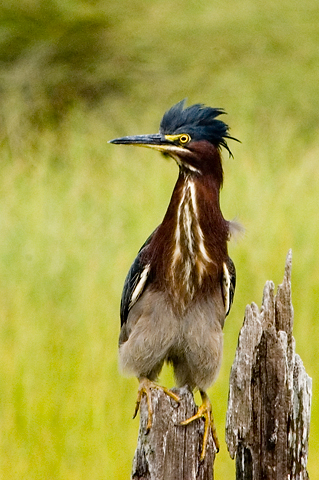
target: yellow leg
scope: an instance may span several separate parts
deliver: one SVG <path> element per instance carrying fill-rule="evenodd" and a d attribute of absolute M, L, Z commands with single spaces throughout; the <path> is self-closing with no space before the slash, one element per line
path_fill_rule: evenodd
<path fill-rule="evenodd" d="M 152 424 L 152 418 L 153 412 L 151 398 L 151 389 L 159 389 L 169 396 L 174 400 L 179 403 L 179 397 L 175 394 L 165 387 L 156 384 L 150 380 L 146 378 L 142 378 L 139 385 L 137 399 L 133 419 L 135 418 L 138 412 L 143 394 L 146 395 L 148 411 L 148 420 L 146 429 L 147 433 L 151 428 Z"/>
<path fill-rule="evenodd" d="M 220 447 L 213 418 L 212 411 L 211 403 L 208 396 L 205 392 L 201 391 L 200 392 L 202 399 L 202 403 L 198 410 L 196 414 L 185 421 L 181 422 L 181 425 L 187 425 L 193 421 L 200 418 L 204 417 L 205 421 L 204 433 L 200 461 L 203 461 L 205 457 L 209 432 L 211 428 L 213 437 L 217 452 L 218 452 Z"/>

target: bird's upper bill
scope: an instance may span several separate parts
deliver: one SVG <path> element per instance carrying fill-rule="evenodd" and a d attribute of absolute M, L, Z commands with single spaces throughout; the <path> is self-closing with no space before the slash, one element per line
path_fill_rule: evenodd
<path fill-rule="evenodd" d="M 179 136 L 169 135 L 164 135 L 159 133 L 159 134 L 140 135 L 132 136 L 128 136 L 111 140 L 109 143 L 118 144 L 122 144 L 139 146 L 151 148 L 168 154 L 176 154 L 180 153 L 184 151 L 184 146 L 176 144 L 179 140 L 178 139 Z"/>

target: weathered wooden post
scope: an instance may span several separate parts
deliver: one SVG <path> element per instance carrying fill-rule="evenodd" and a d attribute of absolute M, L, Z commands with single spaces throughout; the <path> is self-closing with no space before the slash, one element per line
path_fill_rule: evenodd
<path fill-rule="evenodd" d="M 231 457 L 236 457 L 236 480 L 303 480 L 309 478 L 306 467 L 307 461 L 312 381 L 306 373 L 301 359 L 295 352 L 295 342 L 292 335 L 293 319 L 293 309 L 291 299 L 291 250 L 287 257 L 284 279 L 274 296 L 274 283 L 270 281 L 265 284 L 262 306 L 260 312 L 256 304 L 247 307 L 243 326 L 240 333 L 236 355 L 231 372 L 226 428 L 226 439 Z"/>
<path fill-rule="evenodd" d="M 137 480 L 213 480 L 213 466 L 215 455 L 215 447 L 212 435 L 209 437 L 206 456 L 203 462 L 199 462 L 204 428 L 204 419 L 197 420 L 186 426 L 181 426 L 180 422 L 192 416 L 197 411 L 192 392 L 186 387 L 172 390 L 181 398 L 179 406 L 160 390 L 152 390 L 153 422 L 151 430 L 146 435 L 146 429 L 148 414 L 145 398 L 143 398 L 140 407 L 140 426 L 137 447 L 133 463 L 132 479 Z"/>

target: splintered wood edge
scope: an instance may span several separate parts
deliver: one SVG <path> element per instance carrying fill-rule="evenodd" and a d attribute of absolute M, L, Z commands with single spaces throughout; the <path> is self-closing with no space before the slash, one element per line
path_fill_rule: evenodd
<path fill-rule="evenodd" d="M 292 252 L 293 251 L 289 250 L 286 261 L 284 278 L 282 283 L 278 286 L 277 293 L 275 299 L 275 323 L 277 331 L 281 330 L 287 333 L 288 337 L 292 336 L 294 314 L 292 302 L 291 280 L 292 258 Z"/>
<path fill-rule="evenodd" d="M 251 422 L 251 380 L 254 357 L 254 352 L 260 340 L 263 331 L 262 324 L 262 319 L 257 305 L 253 303 L 251 305 L 247 305 L 245 313 L 244 322 L 239 334 L 238 344 L 233 364 L 231 369 L 228 402 L 228 407 L 226 415 L 226 441 L 231 458 L 235 456 L 238 444 L 238 440 L 245 437 L 250 428 Z"/>
<path fill-rule="evenodd" d="M 277 295 L 274 294 L 275 287 L 273 281 L 267 281 L 264 288 L 262 304 L 260 310 L 256 304 L 247 305 L 243 325 L 240 331 L 238 341 L 235 357 L 231 370 L 227 412 L 226 417 L 226 441 L 231 458 L 235 457 L 239 441 L 245 438 L 250 429 L 251 423 L 251 388 L 252 370 L 255 359 L 255 353 L 263 333 L 267 328 L 276 327 L 279 337 L 283 342 L 282 335 L 278 330 L 279 323 L 287 324 L 283 331 L 290 334 L 290 346 L 291 354 L 294 355 L 294 341 L 291 335 L 292 331 L 293 317 L 293 309 L 291 301 L 291 280 L 292 258 L 292 251 L 290 248 L 286 258 L 283 282 L 278 286 Z M 281 321 L 276 321 L 278 317 Z"/>

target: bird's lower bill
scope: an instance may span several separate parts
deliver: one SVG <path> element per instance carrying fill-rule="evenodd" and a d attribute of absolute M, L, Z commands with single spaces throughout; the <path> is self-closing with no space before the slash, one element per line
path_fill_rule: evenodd
<path fill-rule="evenodd" d="M 175 155 L 179 153 L 185 152 L 184 148 L 173 143 L 172 140 L 167 139 L 165 135 L 157 134 L 153 134 L 149 135 L 144 135 L 130 136 L 114 139 L 108 143 L 130 145 L 149 148 L 165 153 Z"/>

